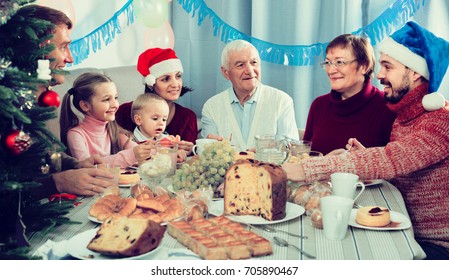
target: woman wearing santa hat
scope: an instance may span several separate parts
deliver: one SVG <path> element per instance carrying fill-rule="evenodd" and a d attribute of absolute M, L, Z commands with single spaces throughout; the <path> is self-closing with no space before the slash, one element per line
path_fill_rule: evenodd
<path fill-rule="evenodd" d="M 187 151 L 191 151 L 194 142 L 196 141 L 198 132 L 196 114 L 191 110 L 180 105 L 174 102 L 179 99 L 179 97 L 192 90 L 192 89 L 183 85 L 182 74 L 183 76 L 183 68 L 180 60 L 172 49 L 151 48 L 143 52 L 138 58 L 137 69 L 144 77 L 145 85 L 145 93 L 154 93 L 160 96 L 168 102 L 170 110 L 167 122 L 166 132 L 171 135 L 180 135 L 182 141 L 177 145 L 181 148 Z M 133 131 L 136 126 L 131 117 L 131 111 L 132 101 L 121 105 L 116 114 L 116 122 L 126 130 Z"/>

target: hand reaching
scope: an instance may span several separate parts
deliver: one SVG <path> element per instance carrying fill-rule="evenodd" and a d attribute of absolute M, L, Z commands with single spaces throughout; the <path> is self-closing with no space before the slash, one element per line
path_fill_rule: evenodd
<path fill-rule="evenodd" d="M 156 145 L 155 147 L 155 141 L 149 140 L 136 146 L 133 149 L 134 154 L 139 164 L 143 163 L 145 161 L 149 158 L 150 158 L 152 154 L 155 154 Z"/>
<path fill-rule="evenodd" d="M 190 153 L 191 152 L 194 145 L 192 142 L 184 141 L 183 140 L 178 142 L 178 150 L 183 150 L 187 152 L 188 153 Z"/>
<path fill-rule="evenodd" d="M 73 169 L 53 174 L 53 177 L 57 190 L 62 193 L 71 193 L 77 195 L 85 195 L 92 196 L 97 194 L 101 194 L 106 188 L 111 186 L 111 182 L 106 179 L 113 179 L 114 175 L 108 171 L 103 169 L 89 168 L 81 168 L 79 169 Z"/>
<path fill-rule="evenodd" d="M 300 182 L 305 180 L 305 174 L 303 169 L 301 165 L 297 163 L 284 163 L 282 166 L 282 168 L 286 171 L 287 175 L 287 179 L 293 181 L 300 181 Z"/>
<path fill-rule="evenodd" d="M 185 150 L 179 149 L 178 148 L 177 155 L 177 163 L 181 163 L 185 161 L 187 157 L 187 152 Z"/>
<path fill-rule="evenodd" d="M 346 145 L 346 149 L 348 152 L 361 150 L 366 149 L 356 138 L 351 138 L 348 140 L 348 144 Z"/>
<path fill-rule="evenodd" d="M 104 162 L 100 155 L 96 154 L 95 155 L 91 155 L 91 157 L 79 162 L 78 164 L 78 168 L 91 168 L 95 166 L 95 164 L 99 164 L 104 163 Z"/>
<path fill-rule="evenodd" d="M 223 141 L 224 139 L 223 137 L 218 135 L 212 134 L 208 134 L 206 138 L 211 139 L 216 139 L 218 141 Z"/>

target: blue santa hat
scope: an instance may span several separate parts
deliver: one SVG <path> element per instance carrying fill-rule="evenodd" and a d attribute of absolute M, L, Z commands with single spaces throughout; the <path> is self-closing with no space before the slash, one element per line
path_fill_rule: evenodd
<path fill-rule="evenodd" d="M 440 85 L 449 65 L 449 43 L 443 39 L 436 36 L 416 23 L 411 21 L 404 26 L 382 42 L 379 48 L 380 52 L 386 54 L 424 77 L 429 83 L 428 87 L 429 93 L 424 97 L 422 102 L 425 109 L 429 111 L 440 109 L 445 106 L 445 100 L 443 95 L 436 92 Z"/>

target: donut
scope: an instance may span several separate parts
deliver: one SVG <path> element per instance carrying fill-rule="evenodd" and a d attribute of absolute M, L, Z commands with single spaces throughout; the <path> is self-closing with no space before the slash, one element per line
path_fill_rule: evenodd
<path fill-rule="evenodd" d="M 358 209 L 356 216 L 356 222 L 361 225 L 365 226 L 376 227 L 382 227 L 388 225 L 391 221 L 390 212 L 387 208 L 379 206 L 366 206 Z"/>

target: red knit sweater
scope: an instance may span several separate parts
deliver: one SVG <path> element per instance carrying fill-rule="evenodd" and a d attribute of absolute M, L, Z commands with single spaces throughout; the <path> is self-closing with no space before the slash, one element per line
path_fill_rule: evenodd
<path fill-rule="evenodd" d="M 381 178 L 389 180 L 401 191 L 413 224 L 416 240 L 421 241 L 426 241 L 449 248 L 449 128 L 449 102 L 445 108 L 431 112 L 425 111 L 421 102 L 423 97 L 428 91 L 427 83 L 406 94 L 398 104 L 389 104 L 389 108 L 397 114 L 397 118 L 393 126 L 390 142 L 383 148 L 371 148 L 337 156 L 329 156 L 322 159 L 311 159 L 302 162 L 307 181 L 319 179 L 327 179 L 331 173 L 338 171 L 358 174 L 363 179 L 377 179 Z"/>
<path fill-rule="evenodd" d="M 309 111 L 304 137 L 304 140 L 312 140 L 312 150 L 318 151 L 326 154 L 336 149 L 344 148 L 347 143 L 349 138 L 356 138 L 367 147 L 372 147 L 385 146 L 388 142 L 390 138 L 391 128 L 396 116 L 393 112 L 389 110 L 384 99 L 384 93 L 375 87 L 367 80 L 362 91 L 347 99 L 341 100 L 341 94 L 335 91 L 329 93 L 318 97 L 314 100 Z"/>

